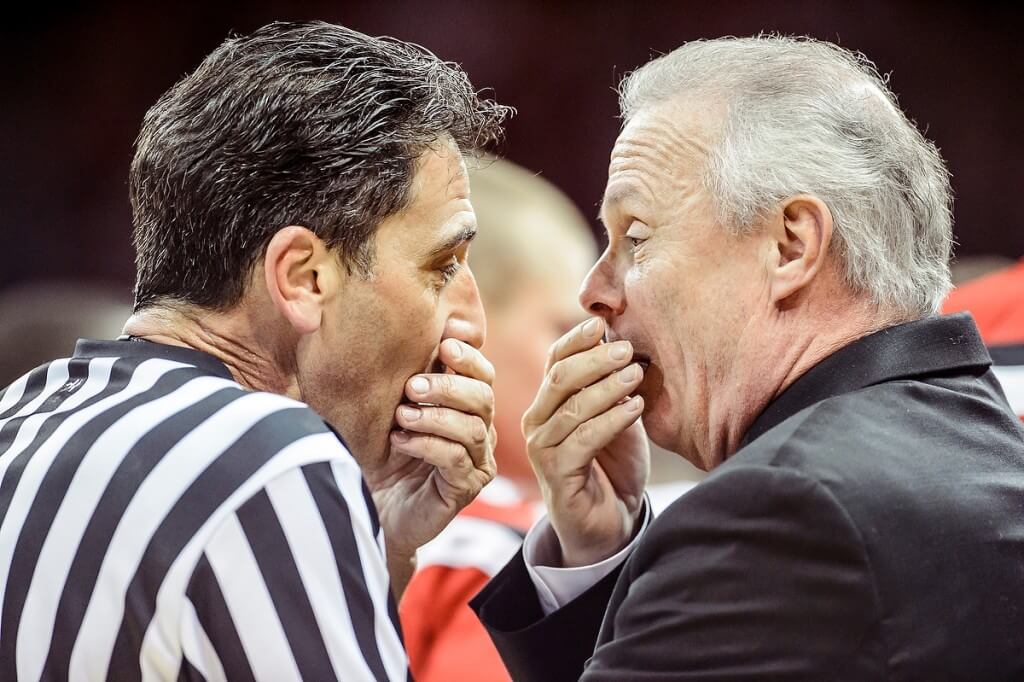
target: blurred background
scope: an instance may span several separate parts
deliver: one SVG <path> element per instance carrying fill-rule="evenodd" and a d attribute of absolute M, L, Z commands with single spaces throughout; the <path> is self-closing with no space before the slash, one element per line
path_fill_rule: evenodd
<path fill-rule="evenodd" d="M 867 54 L 890 79 L 903 107 L 939 146 L 953 174 L 959 259 L 985 256 L 982 268 L 1024 255 L 1024 204 L 1017 199 L 1024 188 L 1024 137 L 1018 133 L 1024 117 L 1024 59 L 1018 54 L 1024 11 L 1002 3 L 780 1 L 690 2 L 472 1 L 468 0 L 372 2 L 252 0 L 239 9 L 219 4 L 111 2 L 65 6 L 58 14 L 50 4 L 24 4 L 4 22 L 2 48 L 6 53 L 0 77 L 0 160 L 0 328 L 10 338 L 26 338 L 25 325 L 41 328 L 47 317 L 72 320 L 71 311 L 98 304 L 92 319 L 115 319 L 129 302 L 133 271 L 126 179 L 135 135 L 145 110 L 178 78 L 195 67 L 229 32 L 246 33 L 272 20 L 325 19 L 374 35 L 385 34 L 420 43 L 446 59 L 461 63 L 477 86 L 520 111 L 509 125 L 504 154 L 563 189 L 584 215 L 599 242 L 602 238 L 595 217 L 605 178 L 607 158 L 619 126 L 614 88 L 622 75 L 650 58 L 695 38 L 774 31 L 815 36 Z M 51 330 L 42 334 L 59 346 L 51 355 L 71 353 L 70 342 Z M 0 353 L 10 361 L 13 347 L 5 344 Z"/>
<path fill-rule="evenodd" d="M 603 188 L 608 153 L 619 126 L 614 87 L 622 75 L 653 56 L 694 38 L 773 31 L 817 36 L 866 53 L 887 74 L 903 106 L 938 145 L 952 170 L 959 256 L 990 254 L 1013 258 L 1024 254 L 1024 203 L 1017 200 L 1024 185 L 1024 58 L 1019 54 L 1024 12 L 1009 3 L 762 1 L 533 2 L 470 0 L 374 2 L 253 0 L 236 9 L 220 3 L 84 3 L 57 12 L 46 2 L 4 21 L 0 155 L 0 290 L 31 280 L 56 277 L 105 283 L 128 295 L 133 274 L 126 178 L 135 135 L 145 110 L 178 78 L 196 66 L 229 32 L 248 32 L 271 20 L 322 18 L 374 35 L 386 34 L 420 43 L 446 59 L 461 63 L 477 86 L 491 88 L 496 98 L 520 110 L 508 128 L 507 156 L 564 188 L 596 229 L 596 206 Z"/>

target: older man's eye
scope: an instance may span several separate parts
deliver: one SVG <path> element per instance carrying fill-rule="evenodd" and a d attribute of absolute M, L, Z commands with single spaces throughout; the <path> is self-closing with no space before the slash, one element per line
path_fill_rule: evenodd
<path fill-rule="evenodd" d="M 645 237 L 638 237 L 627 235 L 626 239 L 629 245 L 630 252 L 635 253 L 641 248 L 648 239 Z"/>
<path fill-rule="evenodd" d="M 628 229 L 624 235 L 630 246 L 630 250 L 634 252 L 651 236 L 650 231 L 646 224 L 638 220 L 633 220 Z"/>

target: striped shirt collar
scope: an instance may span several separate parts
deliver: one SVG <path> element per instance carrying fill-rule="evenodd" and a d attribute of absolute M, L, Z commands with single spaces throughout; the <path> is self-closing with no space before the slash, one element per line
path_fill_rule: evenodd
<path fill-rule="evenodd" d="M 74 356 L 82 358 L 107 357 L 138 357 L 161 358 L 194 366 L 213 375 L 234 381 L 234 377 L 223 363 L 210 354 L 190 348 L 147 341 L 133 341 L 125 339 L 111 340 L 101 340 L 79 339 L 76 345 Z"/>

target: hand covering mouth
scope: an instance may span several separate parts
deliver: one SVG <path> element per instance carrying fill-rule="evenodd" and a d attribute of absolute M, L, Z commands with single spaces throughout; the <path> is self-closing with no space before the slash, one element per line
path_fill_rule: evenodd
<path fill-rule="evenodd" d="M 632 361 L 640 365 L 643 371 L 646 372 L 652 363 L 649 355 L 645 353 L 637 351 L 634 346 L 634 351 Z M 615 334 L 610 329 L 606 329 L 603 339 L 603 343 L 609 343 L 623 339 Z"/>
<path fill-rule="evenodd" d="M 443 374 L 447 373 L 448 368 L 446 364 L 441 360 L 439 356 L 435 356 L 425 367 L 422 374 Z M 431 403 L 419 402 L 413 400 L 408 397 L 403 390 L 399 404 L 414 405 L 431 405 Z"/>

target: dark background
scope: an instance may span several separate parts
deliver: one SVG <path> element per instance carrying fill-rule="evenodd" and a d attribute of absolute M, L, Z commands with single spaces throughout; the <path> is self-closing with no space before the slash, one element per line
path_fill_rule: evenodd
<path fill-rule="evenodd" d="M 509 126 L 505 154 L 563 186 L 588 217 L 594 216 L 604 181 L 607 157 L 619 125 L 614 87 L 623 73 L 689 39 L 770 31 L 814 35 L 866 53 L 890 79 L 903 107 L 941 148 L 953 174 L 958 255 L 999 254 L 1013 258 L 1024 254 L 1024 143 L 1018 131 L 1024 118 L 1024 58 L 1020 54 L 1022 12 L 1006 6 L 923 2 L 569 2 L 417 1 L 362 3 L 330 2 L 256 2 L 241 8 L 130 3 L 84 4 L 57 14 L 49 7 L 10 16 L 3 24 L 0 123 L 0 288 L 34 279 L 72 278 L 108 282 L 127 292 L 133 275 L 126 179 L 134 138 L 145 109 L 178 78 L 190 70 L 231 31 L 246 33 L 272 20 L 325 18 L 374 35 L 386 34 L 417 42 L 464 67 L 477 87 L 492 88 L 495 98 L 520 110 Z"/>

